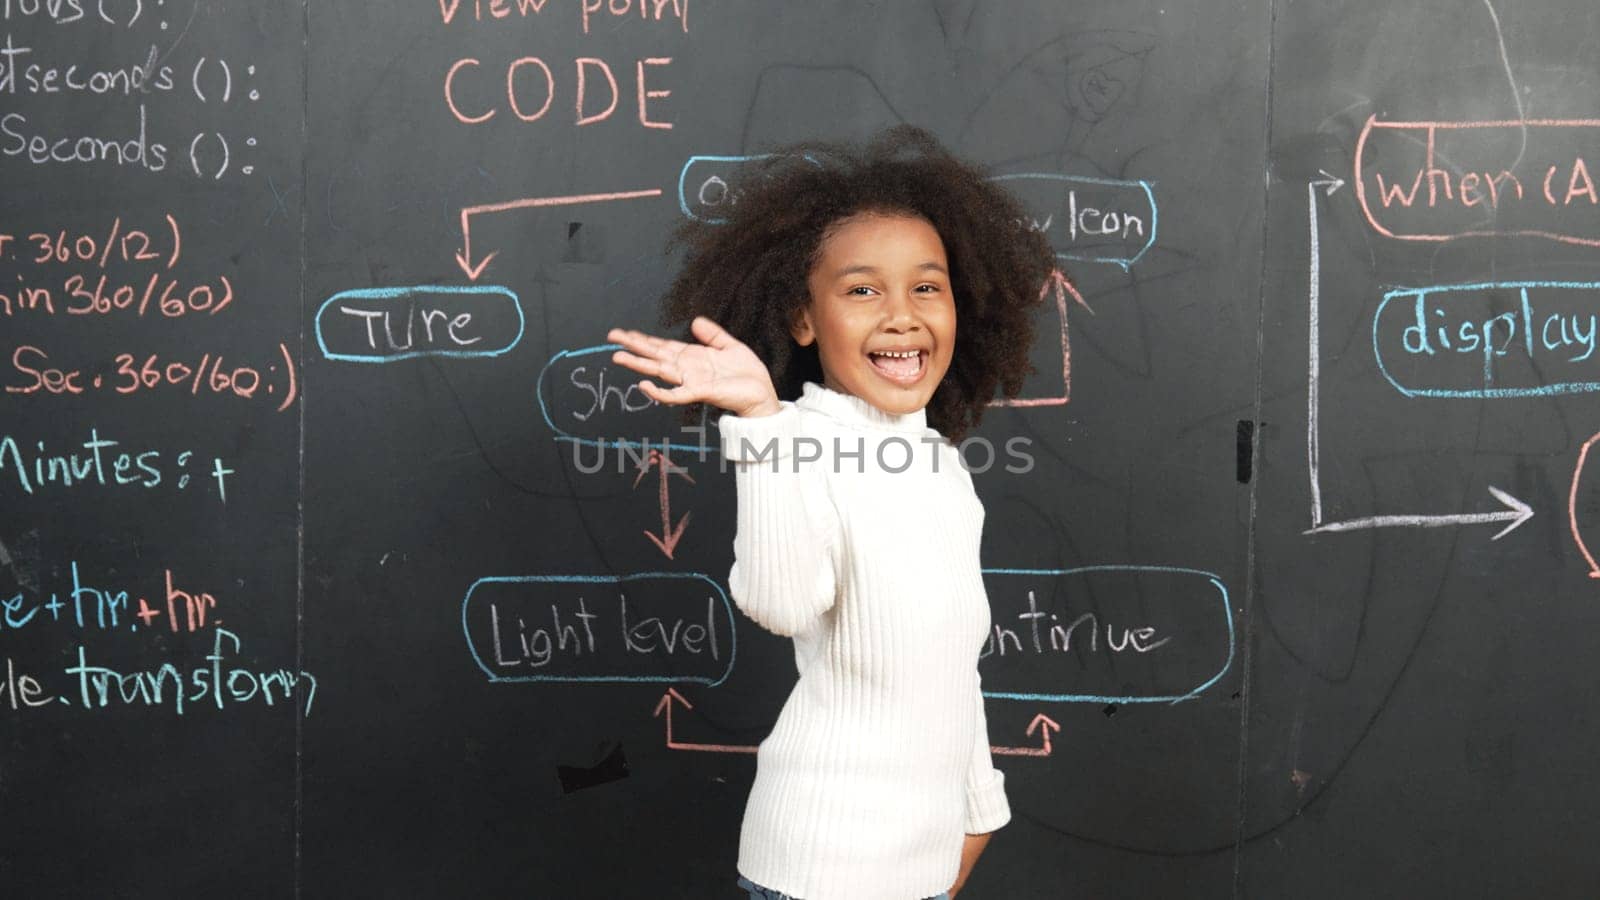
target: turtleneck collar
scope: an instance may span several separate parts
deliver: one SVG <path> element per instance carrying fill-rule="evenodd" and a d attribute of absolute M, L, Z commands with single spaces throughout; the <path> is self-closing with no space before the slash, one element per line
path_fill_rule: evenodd
<path fill-rule="evenodd" d="M 892 414 L 879 409 L 860 397 L 841 392 L 809 380 L 803 383 L 801 397 L 795 401 L 796 405 L 828 416 L 844 423 L 878 429 L 921 433 L 927 429 L 926 407 L 902 414 Z"/>

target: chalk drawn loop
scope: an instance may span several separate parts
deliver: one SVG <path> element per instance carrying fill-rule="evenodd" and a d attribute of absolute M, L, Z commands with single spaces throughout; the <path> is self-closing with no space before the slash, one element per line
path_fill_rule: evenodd
<path fill-rule="evenodd" d="M 1600 439 L 1600 433 L 1596 433 L 1583 443 L 1578 454 L 1570 487 L 1568 509 L 1570 530 L 1575 543 L 1589 568 L 1589 578 L 1600 579 L 1600 566 L 1582 536 L 1577 515 L 1577 499 L 1584 470 L 1590 450 Z"/>

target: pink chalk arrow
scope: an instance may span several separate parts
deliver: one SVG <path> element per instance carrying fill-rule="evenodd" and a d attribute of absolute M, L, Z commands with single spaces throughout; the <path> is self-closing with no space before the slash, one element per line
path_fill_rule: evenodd
<path fill-rule="evenodd" d="M 674 548 L 682 536 L 690 516 L 686 511 L 675 528 L 671 526 L 669 479 L 672 474 L 676 474 L 693 483 L 686 470 L 673 465 L 663 451 L 653 449 L 633 484 L 636 488 L 652 464 L 660 473 L 658 497 L 661 517 L 661 537 L 647 530 L 643 531 L 668 558 L 673 558 Z"/>
<path fill-rule="evenodd" d="M 673 701 L 682 704 L 687 709 L 694 708 L 687 700 L 673 688 L 669 688 L 663 695 L 656 707 L 653 716 L 659 718 L 665 711 L 666 723 L 666 746 L 672 750 L 730 753 L 756 753 L 758 748 L 754 746 L 740 745 L 723 745 L 681 742 L 673 739 L 672 711 Z"/>
<path fill-rule="evenodd" d="M 476 281 L 497 252 L 491 252 L 474 263 L 470 238 L 471 217 L 475 215 L 519 209 L 563 206 L 660 196 L 663 192 L 660 188 L 635 191 L 552 197 L 526 198 L 498 203 L 465 207 L 460 212 L 460 223 L 463 240 L 462 249 L 455 254 L 456 260 L 469 281 Z"/>
<path fill-rule="evenodd" d="M 1054 268 L 1040 290 L 1040 298 L 1044 299 L 1053 292 L 1060 325 L 1059 340 L 1062 365 L 1063 391 L 1060 396 L 1051 397 L 1003 399 L 990 401 L 991 406 L 1023 407 L 1054 405 L 1063 405 L 1070 402 L 1071 381 L 1070 342 L 1068 323 L 1068 302 L 1069 297 L 1093 315 L 1093 311 L 1076 288 L 1061 270 Z"/>
<path fill-rule="evenodd" d="M 1060 727 L 1056 722 L 1041 712 L 1035 716 L 1025 733 L 1030 736 L 1039 730 L 1043 745 L 1039 747 L 1012 747 L 990 746 L 991 753 L 997 755 L 1044 757 L 1052 755 L 1051 731 L 1059 731 Z"/>

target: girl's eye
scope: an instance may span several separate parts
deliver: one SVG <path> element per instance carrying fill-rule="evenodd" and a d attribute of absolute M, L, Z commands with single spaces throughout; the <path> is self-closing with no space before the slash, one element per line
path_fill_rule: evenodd
<path fill-rule="evenodd" d="M 861 296 L 865 296 L 866 294 L 860 292 L 869 292 L 873 289 L 867 286 L 862 285 L 851 288 L 846 294 Z"/>

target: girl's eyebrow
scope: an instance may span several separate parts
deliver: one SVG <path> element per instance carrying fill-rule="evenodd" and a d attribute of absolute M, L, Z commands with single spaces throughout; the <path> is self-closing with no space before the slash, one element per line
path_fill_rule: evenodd
<path fill-rule="evenodd" d="M 865 264 L 859 264 L 841 269 L 836 273 L 835 278 L 841 278 L 858 274 L 868 274 L 875 275 L 880 273 L 880 268 Z M 936 271 L 948 275 L 948 271 L 945 266 L 935 261 L 930 260 L 922 263 L 917 267 L 918 271 Z"/>

